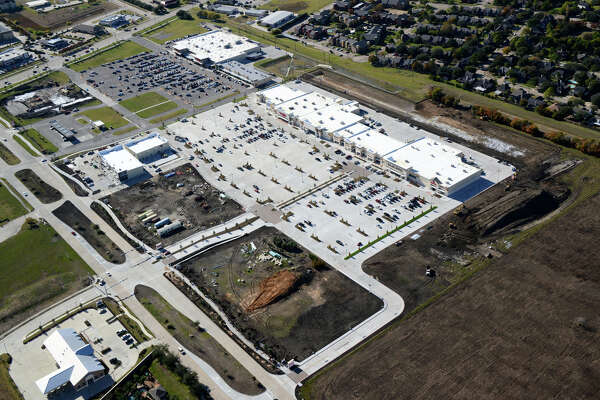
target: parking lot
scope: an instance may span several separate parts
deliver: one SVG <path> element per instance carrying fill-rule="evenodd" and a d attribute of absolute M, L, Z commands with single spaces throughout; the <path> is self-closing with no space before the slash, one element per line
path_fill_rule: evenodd
<path fill-rule="evenodd" d="M 99 380 L 94 385 L 106 385 L 121 378 L 137 361 L 139 349 L 129 347 L 134 343 L 127 344 L 123 338 L 124 334 L 117 335 L 118 331 L 125 329 L 119 321 L 107 322 L 113 315 L 107 309 L 88 309 L 77 314 L 50 330 L 51 334 L 55 329 L 72 328 L 85 337 L 93 347 L 95 356 L 101 360 L 109 369 L 110 376 Z M 25 393 L 27 398 L 39 397 L 39 390 L 35 384 L 36 380 L 57 369 L 56 362 L 47 350 L 41 348 L 48 335 L 41 336 L 22 346 L 18 353 L 13 352 L 13 363 L 11 367 L 11 375 L 21 390 Z M 63 396 L 67 398 L 67 392 Z"/>
<path fill-rule="evenodd" d="M 120 101 L 151 90 L 158 90 L 164 95 L 184 106 L 199 106 L 229 94 L 248 88 L 247 84 L 222 73 L 203 68 L 183 58 L 165 51 L 158 53 L 143 53 L 121 60 L 117 60 L 87 71 L 81 71 L 88 84 L 97 88 L 103 93 L 116 100 Z"/>

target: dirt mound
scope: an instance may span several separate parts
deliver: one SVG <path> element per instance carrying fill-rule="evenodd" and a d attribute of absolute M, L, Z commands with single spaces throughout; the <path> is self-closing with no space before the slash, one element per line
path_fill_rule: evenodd
<path fill-rule="evenodd" d="M 284 270 L 278 272 L 260 282 L 260 290 L 252 302 L 246 307 L 246 311 L 251 312 L 270 304 L 289 293 L 294 286 L 299 277 L 296 274 L 288 270 Z"/>
<path fill-rule="evenodd" d="M 492 233 L 498 233 L 537 219 L 556 209 L 568 194 L 564 192 L 554 193 L 541 189 L 520 188 L 507 193 L 495 201 L 490 203 L 470 216 L 476 227 L 483 235 L 488 235 Z"/>

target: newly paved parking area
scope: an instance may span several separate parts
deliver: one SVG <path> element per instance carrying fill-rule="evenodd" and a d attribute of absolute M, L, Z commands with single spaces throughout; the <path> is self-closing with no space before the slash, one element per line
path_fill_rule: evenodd
<path fill-rule="evenodd" d="M 247 85 L 233 78 L 215 71 L 203 68 L 181 57 L 172 54 L 166 51 L 144 53 L 121 60 L 114 61 L 81 73 L 88 83 L 110 97 L 119 101 L 139 95 L 148 91 L 156 91 L 183 106 L 188 108 L 202 105 L 232 93 L 248 88 Z"/>

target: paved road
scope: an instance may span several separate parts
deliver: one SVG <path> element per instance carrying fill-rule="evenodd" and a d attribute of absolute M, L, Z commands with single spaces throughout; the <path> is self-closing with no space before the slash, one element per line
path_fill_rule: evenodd
<path fill-rule="evenodd" d="M 98 275 L 104 276 L 107 282 L 106 286 L 111 295 L 120 297 L 159 340 L 170 345 L 175 349 L 179 346 L 168 333 L 157 329 L 159 325 L 132 294 L 136 285 L 145 284 L 155 289 L 176 308 L 195 321 L 200 321 L 201 325 L 231 354 L 239 361 L 267 388 L 267 392 L 261 398 L 293 399 L 294 382 L 285 376 L 277 376 L 268 373 L 234 341 L 171 284 L 163 275 L 165 265 L 158 263 L 153 265 L 151 257 L 137 252 L 108 225 L 94 213 L 88 210 L 93 197 L 77 197 L 55 171 L 41 161 L 41 157 L 34 158 L 21 147 L 11 137 L 14 131 L 7 129 L 0 129 L 0 138 L 7 138 L 5 145 L 21 159 L 21 163 L 10 167 L 0 160 L 1 169 L 0 176 L 5 178 L 21 193 L 30 191 L 14 176 L 14 172 L 24 168 L 30 168 L 62 193 L 64 199 L 50 204 L 44 204 L 31 194 L 26 197 L 35 210 L 26 216 L 45 219 L 61 235 Z M 125 251 L 127 260 L 124 264 L 114 264 L 105 260 L 86 242 L 79 236 L 71 236 L 71 229 L 51 213 L 65 200 L 70 200 L 107 234 L 119 247 Z M 184 358 L 184 361 L 199 374 L 202 382 L 208 384 L 216 399 L 243 398 L 222 381 L 213 380 L 214 371 L 206 370 L 206 365 L 198 362 L 192 358 Z M 9 337 L 13 343 L 17 341 L 12 333 Z M 107 271 L 111 271 L 112 277 L 105 276 Z M 14 226 L 11 225 L 11 232 L 15 232 Z M 0 228 L 0 237 L 5 232 Z"/>

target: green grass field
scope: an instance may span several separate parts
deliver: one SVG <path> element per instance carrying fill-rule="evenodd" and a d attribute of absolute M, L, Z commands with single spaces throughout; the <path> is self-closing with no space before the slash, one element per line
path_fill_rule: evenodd
<path fill-rule="evenodd" d="M 19 199 L 21 204 L 22 204 L 30 211 L 34 209 L 34 207 L 24 198 L 22 194 L 17 191 L 6 179 L 6 178 L 1 177 L 0 180 L 10 191 L 13 195 Z"/>
<path fill-rule="evenodd" d="M 0 143 L 0 158 L 9 165 L 15 165 L 19 163 L 20 163 L 20 159 L 14 155 L 14 153 L 7 148 L 4 144 Z"/>
<path fill-rule="evenodd" d="M 35 157 L 39 156 L 38 155 L 21 137 L 17 135 L 13 135 L 13 139 L 18 143 L 31 155 Z"/>
<path fill-rule="evenodd" d="M 29 218 L 19 233 L 0 243 L 0 329 L 4 330 L 14 317 L 22 319 L 36 310 L 42 305 L 58 299 L 81 288 L 84 278 L 94 273 L 81 258 L 52 227 Z"/>
<path fill-rule="evenodd" d="M 22 400 L 23 398 L 16 385 L 12 379 L 9 373 L 11 357 L 6 353 L 0 355 L 0 400 Z"/>
<path fill-rule="evenodd" d="M 87 117 L 93 121 L 100 120 L 104 123 L 106 128 L 111 129 L 116 129 L 120 128 L 129 124 L 129 121 L 123 118 L 120 114 L 110 107 L 109 106 L 86 110 L 76 115 L 77 117 L 82 115 Z"/>
<path fill-rule="evenodd" d="M 196 398 L 192 394 L 188 386 L 181 381 L 181 378 L 161 364 L 158 359 L 155 359 L 149 367 L 150 372 L 169 394 L 170 398 L 185 399 L 191 399 Z"/>
<path fill-rule="evenodd" d="M 18 199 L 14 197 L 10 190 L 9 190 L 4 183 L 0 183 L 0 227 L 11 220 L 12 220 L 28 213 L 28 210 L 20 203 Z"/>
<path fill-rule="evenodd" d="M 162 122 L 185 114 L 189 111 L 185 109 L 180 109 L 171 113 L 164 115 L 158 117 L 151 120 L 150 119 L 150 123 L 154 124 Z"/>
<path fill-rule="evenodd" d="M 207 30 L 201 26 L 202 20 L 197 17 L 198 8 L 195 8 L 188 11 L 193 16 L 194 20 L 184 20 L 177 18 L 174 19 L 165 26 L 147 33 L 143 35 L 154 42 L 160 44 L 164 44 L 165 42 L 175 40 L 187 36 L 207 32 Z"/>
<path fill-rule="evenodd" d="M 54 144 L 36 130 L 31 128 L 21 132 L 21 135 L 25 137 L 37 150 L 44 154 L 50 154 L 54 153 L 59 150 Z"/>
<path fill-rule="evenodd" d="M 143 52 L 150 51 L 150 50 L 134 42 L 126 41 L 108 50 L 100 49 L 89 58 L 69 65 L 69 68 L 79 72 L 99 66 L 105 63 L 126 58 Z"/>
<path fill-rule="evenodd" d="M 168 99 L 158 93 L 154 92 L 147 92 L 140 95 L 121 101 L 119 104 L 128 110 L 132 112 L 137 112 L 146 108 L 168 101 Z"/>
<path fill-rule="evenodd" d="M 275 9 L 289 11 L 296 13 L 312 13 L 321 9 L 334 1 L 331 0 L 272 0 L 259 8 L 273 10 Z"/>
<path fill-rule="evenodd" d="M 139 117 L 144 118 L 149 118 L 159 114 L 161 114 L 174 109 L 178 107 L 177 103 L 171 101 L 167 101 L 169 102 L 159 104 L 155 106 L 150 107 L 136 113 Z"/>

